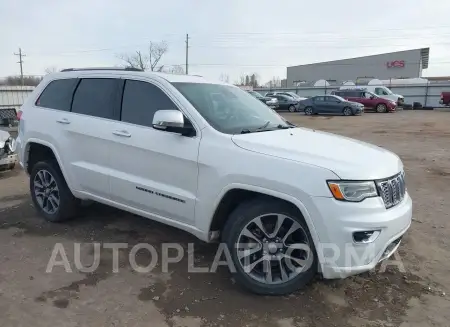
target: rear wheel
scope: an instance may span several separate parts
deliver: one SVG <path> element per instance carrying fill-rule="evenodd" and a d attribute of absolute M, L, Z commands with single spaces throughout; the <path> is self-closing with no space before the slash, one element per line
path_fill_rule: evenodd
<path fill-rule="evenodd" d="M 312 115 L 313 113 L 313 108 L 311 107 L 306 107 L 305 110 L 304 109 L 306 115 Z"/>
<path fill-rule="evenodd" d="M 351 108 L 347 107 L 343 109 L 343 114 L 346 116 L 351 116 L 353 114 Z"/>
<path fill-rule="evenodd" d="M 242 204 L 231 214 L 224 228 L 222 239 L 228 246 L 235 269 L 233 273 L 236 282 L 255 293 L 267 295 L 281 295 L 293 292 L 305 286 L 314 276 L 317 270 L 317 257 L 309 230 L 301 214 L 290 205 L 281 201 L 263 198 L 261 197 Z"/>
<path fill-rule="evenodd" d="M 376 107 L 376 112 L 380 113 L 384 113 L 387 112 L 387 106 L 384 104 L 378 104 Z"/>
<path fill-rule="evenodd" d="M 37 162 L 32 168 L 30 175 L 30 190 L 33 202 L 35 207 L 41 215 L 47 220 L 53 222 L 58 222 L 70 219 L 75 216 L 79 201 L 72 194 L 64 178 L 56 161 L 53 160 Z"/>

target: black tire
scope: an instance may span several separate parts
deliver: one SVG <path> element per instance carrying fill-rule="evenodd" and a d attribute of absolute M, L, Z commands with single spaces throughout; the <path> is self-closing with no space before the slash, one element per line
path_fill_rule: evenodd
<path fill-rule="evenodd" d="M 379 113 L 386 113 L 387 111 L 387 106 L 385 104 L 381 103 L 379 104 L 377 104 L 376 108 L 376 112 Z"/>
<path fill-rule="evenodd" d="M 294 113 L 292 112 L 296 112 L 296 109 L 294 105 L 290 105 L 288 108 L 288 111 Z"/>
<path fill-rule="evenodd" d="M 313 108 L 309 106 L 304 109 L 305 115 L 310 115 L 314 114 Z"/>
<path fill-rule="evenodd" d="M 345 107 L 343 110 L 343 115 L 345 116 L 349 116 L 353 115 L 353 113 L 350 107 Z"/>
<path fill-rule="evenodd" d="M 36 163 L 32 168 L 30 175 L 30 191 L 34 205 L 39 214 L 47 220 L 51 222 L 62 222 L 74 218 L 77 212 L 79 205 L 79 200 L 74 197 L 67 184 L 63 176 L 58 164 L 55 160 L 50 160 L 46 161 L 41 161 Z M 35 178 L 38 173 L 45 170 L 49 172 L 54 179 L 58 189 L 59 197 L 59 205 L 54 213 L 46 213 L 38 202 L 35 190 L 34 183 Z"/>
<path fill-rule="evenodd" d="M 224 227 L 222 235 L 222 242 L 225 242 L 229 250 L 236 270 L 232 273 L 236 282 L 251 292 L 262 295 L 282 295 L 294 292 L 304 287 L 313 279 L 317 272 L 318 261 L 316 252 L 311 235 L 304 219 L 295 208 L 285 202 L 274 199 L 269 199 L 265 197 L 260 197 L 243 203 L 236 208 L 231 214 Z M 266 214 L 272 214 L 274 213 L 283 214 L 291 218 L 300 225 L 306 234 L 310 244 L 312 258 L 308 269 L 302 272 L 287 282 L 276 284 L 268 284 L 260 282 L 254 279 L 245 272 L 237 257 L 236 245 L 241 232 L 250 221 L 256 217 Z"/>

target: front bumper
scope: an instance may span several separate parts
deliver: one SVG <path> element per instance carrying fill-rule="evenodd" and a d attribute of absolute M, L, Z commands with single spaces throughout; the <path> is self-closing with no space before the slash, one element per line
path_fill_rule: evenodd
<path fill-rule="evenodd" d="M 5 167 L 9 167 L 15 165 L 15 164 L 18 160 L 18 157 L 16 153 L 13 153 L 0 158 L 0 169 L 4 169 Z"/>
<path fill-rule="evenodd" d="M 356 115 L 360 115 L 364 113 L 364 107 L 353 107 L 352 110 L 353 114 Z"/>
<path fill-rule="evenodd" d="M 406 232 L 410 226 L 412 217 L 412 202 L 407 192 L 402 202 L 390 209 L 386 209 L 381 198 L 370 198 L 358 203 L 354 203 L 338 201 L 332 198 L 318 197 L 312 198 L 314 203 L 313 222 L 319 244 L 316 244 L 316 249 L 319 259 L 320 269 L 324 277 L 328 279 L 341 278 L 371 270 L 381 261 L 386 259 L 394 253 L 400 243 L 400 239 Z M 379 236 L 369 243 L 356 243 L 353 238 L 354 232 L 379 231 Z"/>

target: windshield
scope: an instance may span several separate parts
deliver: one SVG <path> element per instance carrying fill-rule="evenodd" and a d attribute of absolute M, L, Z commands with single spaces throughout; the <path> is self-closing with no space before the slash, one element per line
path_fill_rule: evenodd
<path fill-rule="evenodd" d="M 235 86 L 217 84 L 195 83 L 172 83 L 175 87 L 196 109 L 211 126 L 222 133 L 235 134 L 245 132 L 268 130 L 291 127 L 284 119 L 273 110 L 263 103 L 251 95 Z"/>
<path fill-rule="evenodd" d="M 380 87 L 388 94 L 386 95 L 390 95 L 394 93 L 389 89 L 385 87 Z"/>

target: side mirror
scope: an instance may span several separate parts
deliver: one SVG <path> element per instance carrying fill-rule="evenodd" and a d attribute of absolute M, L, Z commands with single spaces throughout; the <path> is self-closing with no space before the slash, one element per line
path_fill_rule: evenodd
<path fill-rule="evenodd" d="M 177 133 L 187 136 L 191 134 L 194 130 L 192 126 L 185 124 L 184 117 L 181 111 L 175 110 L 159 110 L 155 112 L 152 123 L 154 129 L 170 132 Z"/>
<path fill-rule="evenodd" d="M 370 97 L 371 101 L 372 100 L 375 98 L 372 94 Z"/>

